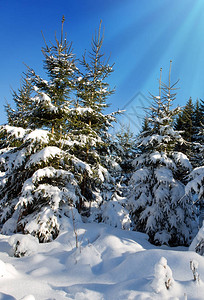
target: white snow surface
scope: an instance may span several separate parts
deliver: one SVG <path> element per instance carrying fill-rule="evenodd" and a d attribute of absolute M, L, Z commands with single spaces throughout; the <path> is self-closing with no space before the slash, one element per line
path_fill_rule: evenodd
<path fill-rule="evenodd" d="M 148 241 L 147 235 L 136 232 L 117 229 L 104 224 L 75 222 L 78 237 L 79 249 L 75 245 L 75 237 L 71 219 L 66 217 L 63 221 L 63 227 L 57 239 L 51 243 L 40 244 L 28 235 L 23 237 L 19 234 L 11 236 L 0 235 L 0 299 L 7 300 L 63 300 L 67 299 L 86 300 L 155 300 L 179 300 L 204 300 L 204 257 L 184 247 L 170 248 L 166 246 L 158 247 L 151 245 Z M 191 260 L 198 261 L 198 272 L 200 276 L 200 282 L 194 282 L 190 264 Z M 22 244 L 22 251 L 26 254 L 19 258 L 13 256 L 13 247 L 17 240 Z M 171 278 L 170 288 L 166 289 L 164 284 L 167 278 Z"/>

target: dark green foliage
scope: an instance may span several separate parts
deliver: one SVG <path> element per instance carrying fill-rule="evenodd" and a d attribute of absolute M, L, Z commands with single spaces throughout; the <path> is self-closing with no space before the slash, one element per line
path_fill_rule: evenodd
<path fill-rule="evenodd" d="M 203 140 L 204 142 L 203 133 L 203 122 L 202 124 L 203 117 L 202 104 L 197 100 L 194 106 L 191 97 L 186 104 L 177 118 L 174 127 L 181 132 L 182 137 L 185 139 L 185 143 L 177 149 L 182 151 L 189 156 L 192 163 L 194 167 L 200 166 L 201 162 L 203 159 Z"/>
<path fill-rule="evenodd" d="M 177 121 L 175 125 L 175 129 L 183 131 L 182 134 L 183 137 L 186 141 L 191 142 L 192 142 L 193 130 L 193 123 L 194 111 L 194 107 L 191 97 L 187 102 L 181 113 L 179 115 Z"/>
<path fill-rule="evenodd" d="M 202 139 L 201 130 L 203 126 L 202 124 L 203 120 L 202 121 L 203 115 L 203 113 L 201 108 L 201 104 L 199 100 L 197 99 L 195 104 L 194 107 L 194 111 L 192 121 L 193 126 L 193 130 L 192 141 L 196 142 Z"/>
<path fill-rule="evenodd" d="M 193 119 L 194 117 L 194 107 L 191 97 L 187 102 L 187 103 L 183 109 L 180 113 L 176 121 L 175 125 L 175 129 L 181 131 L 181 134 L 185 141 L 185 143 L 181 146 L 180 150 L 186 154 L 187 155 L 192 156 L 192 145 L 194 133 Z"/>
<path fill-rule="evenodd" d="M 15 110 L 10 107 L 9 103 L 6 107 L 6 109 L 8 120 L 8 124 L 14 126 L 25 128 L 35 128 L 35 123 L 33 119 L 32 110 L 33 103 L 32 99 L 33 87 L 31 81 L 27 75 L 25 78 L 22 78 L 22 85 L 17 92 L 13 90 L 13 100 L 16 106 Z"/>
<path fill-rule="evenodd" d="M 132 161 L 135 156 L 136 150 L 136 138 L 129 128 L 131 127 L 123 124 L 120 127 L 120 128 L 116 134 L 115 145 L 116 143 L 116 151 L 120 165 L 121 165 L 123 172 L 124 175 L 128 175 L 132 170 L 133 169 L 132 165 Z"/>

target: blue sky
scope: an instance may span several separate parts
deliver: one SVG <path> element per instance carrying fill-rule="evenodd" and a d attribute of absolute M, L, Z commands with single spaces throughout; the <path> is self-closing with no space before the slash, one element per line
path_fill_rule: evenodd
<path fill-rule="evenodd" d="M 56 1 L 52 0 L 0 0 L 0 38 L 1 42 L 0 53 L 0 124 L 7 122 L 4 106 L 6 102 L 12 103 L 11 88 L 15 90 L 20 86 L 21 75 L 26 69 L 23 62 L 33 68 L 38 74 L 43 76 L 43 68 L 41 48 L 44 44 L 41 33 L 42 29 L 47 42 L 54 41 L 55 31 L 60 34 L 61 22 L 62 15 L 65 15 L 65 20 L 64 28 L 67 33 L 68 39 L 73 42 L 74 53 L 80 58 L 85 49 L 89 50 L 92 36 L 99 25 L 101 18 L 105 29 L 105 37 L 103 49 L 108 58 L 111 54 L 110 62 L 115 64 L 115 70 L 110 79 L 110 84 L 117 89 L 115 94 L 110 97 L 111 110 L 121 109 L 126 106 L 129 117 L 124 117 L 125 122 L 130 122 L 133 126 L 140 127 L 139 117 L 142 113 L 140 106 L 148 106 L 148 91 L 157 94 L 159 73 L 161 66 L 163 70 L 163 82 L 167 79 L 169 68 L 169 61 L 172 60 L 172 82 L 180 79 L 178 86 L 179 88 L 175 105 L 184 105 L 191 95 L 194 101 L 198 98 L 204 99 L 204 0 L 198 0 L 94 0 L 60 0 Z"/>

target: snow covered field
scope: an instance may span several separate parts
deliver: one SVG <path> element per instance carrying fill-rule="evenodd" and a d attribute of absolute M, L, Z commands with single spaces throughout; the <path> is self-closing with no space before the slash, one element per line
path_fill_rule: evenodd
<path fill-rule="evenodd" d="M 103 224 L 90 223 L 92 224 L 77 223 L 77 228 L 79 248 L 75 248 L 75 237 L 71 222 L 67 219 L 64 229 L 55 241 L 45 244 L 40 244 L 30 236 L 15 235 L 11 237 L 0 235 L 0 299 L 7 300 L 15 299 L 34 300 L 61 300 L 65 299 L 90 300 L 116 300 L 135 299 L 139 300 L 154 299 L 172 299 L 204 300 L 204 258 L 184 247 L 174 248 L 152 246 L 147 240 L 147 236 L 141 233 L 116 229 Z M 193 281 L 193 275 L 189 265 L 191 260 L 198 261 L 199 282 Z M 24 257 L 14 257 L 12 248 L 17 238 L 20 242 L 21 252 L 27 251 Z M 171 273 L 173 278 L 170 283 L 170 287 L 167 291 L 164 283 L 166 270 Z M 166 258 L 168 266 L 164 268 L 157 264 L 166 260 L 161 257 Z M 155 264 L 158 265 L 155 274 Z"/>

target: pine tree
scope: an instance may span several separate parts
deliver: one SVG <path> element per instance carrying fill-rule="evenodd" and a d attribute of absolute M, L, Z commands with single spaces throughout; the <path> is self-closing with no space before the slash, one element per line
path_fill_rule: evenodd
<path fill-rule="evenodd" d="M 192 147 L 191 160 L 193 167 L 198 167 L 202 164 L 204 164 L 203 156 L 204 152 L 204 134 L 202 120 L 202 112 L 200 108 L 200 103 L 197 99 L 195 106 L 194 107 L 194 112 L 192 121 L 193 125 L 192 143 Z"/>
<path fill-rule="evenodd" d="M 115 152 L 119 163 L 122 169 L 123 176 L 128 177 L 124 180 L 126 181 L 130 174 L 133 169 L 132 166 L 132 161 L 135 156 L 136 150 L 136 138 L 129 128 L 131 127 L 126 125 L 122 123 L 118 131 L 116 132 L 115 137 L 114 143 L 115 147 Z"/>
<path fill-rule="evenodd" d="M 115 174 L 119 165 L 112 160 L 111 139 L 108 129 L 116 119 L 116 113 L 107 114 L 103 113 L 107 107 L 106 100 L 108 96 L 112 94 L 106 79 L 112 71 L 112 66 L 102 60 L 103 55 L 100 54 L 103 38 L 100 37 L 100 29 L 93 42 L 91 56 L 87 59 L 84 55 L 81 70 L 77 69 L 71 46 L 63 36 L 64 18 L 62 24 L 61 40 L 55 39 L 55 45 L 48 46 L 45 41 L 45 48 L 43 48 L 44 62 L 44 68 L 48 74 L 46 80 L 36 74 L 33 69 L 28 68 L 28 74 L 21 89 L 14 94 L 16 109 L 14 110 L 7 106 L 9 125 L 0 126 L 0 195 L 0 220 L 3 233 L 19 232 L 28 233 L 38 237 L 41 242 L 53 240 L 58 235 L 63 215 L 69 216 L 73 207 L 78 209 L 80 213 L 95 201 L 94 206 L 98 209 L 95 215 L 100 216 L 98 210 L 99 203 L 111 198 L 114 193 L 116 184 Z"/>
<path fill-rule="evenodd" d="M 149 129 L 141 133 L 138 139 L 138 147 L 140 151 L 134 161 L 135 171 L 130 181 L 130 194 L 128 203 L 135 226 L 135 230 L 141 231 L 147 233 L 151 242 L 155 244 L 182 245 L 187 245 L 191 238 L 192 229 L 191 225 L 194 218 L 191 204 L 191 197 L 185 195 L 185 191 L 184 178 L 192 167 L 186 155 L 180 152 L 175 151 L 176 145 L 185 143 L 183 139 L 178 131 L 174 130 L 173 125 L 174 117 L 181 111 L 178 107 L 174 109 L 171 108 L 173 100 L 175 100 L 175 84 L 171 85 L 169 76 L 169 85 L 160 82 L 159 96 L 152 96 L 152 105 L 149 109 L 149 114 L 148 121 Z"/>
<path fill-rule="evenodd" d="M 113 92 L 110 88 L 107 79 L 113 70 L 113 66 L 106 61 L 102 52 L 103 38 L 103 34 L 101 34 L 101 22 L 99 28 L 99 29 L 92 41 L 92 48 L 88 56 L 84 53 L 81 63 L 82 69 L 76 82 L 77 98 L 76 106 L 72 110 L 72 114 L 75 125 L 70 128 L 71 137 L 75 142 L 75 155 L 89 165 L 91 172 L 84 172 L 80 185 L 84 200 L 81 204 L 81 209 L 85 205 L 85 201 L 90 203 L 96 200 L 101 201 L 107 198 L 107 193 L 104 193 L 105 187 L 109 190 L 113 188 L 114 180 L 113 176 L 114 168 L 112 163 L 113 157 L 111 154 L 111 137 L 108 131 L 109 129 L 116 120 L 116 116 L 117 113 L 105 114 L 105 110 L 108 106 L 107 99 Z"/>
<path fill-rule="evenodd" d="M 189 142 L 193 141 L 192 140 L 193 130 L 193 123 L 194 107 L 193 102 L 191 97 L 187 102 L 184 108 L 180 114 L 179 115 L 179 123 L 181 123 L 181 126 L 174 125 L 176 130 L 181 130 L 183 131 L 182 135 L 185 140 Z M 180 128 L 177 128 L 178 127 Z"/>
<path fill-rule="evenodd" d="M 175 124 L 175 129 L 181 131 L 182 131 L 181 134 L 184 139 L 187 142 L 181 146 L 180 150 L 184 153 L 190 157 L 192 156 L 192 143 L 194 139 L 194 128 L 193 124 L 194 114 L 194 107 L 191 97 L 187 102 L 181 113 L 179 114 Z"/>
<path fill-rule="evenodd" d="M 78 173 L 83 173 L 85 169 L 90 169 L 88 165 L 77 158 L 69 151 L 73 143 L 64 132 L 67 130 L 67 124 L 71 122 L 71 103 L 69 99 L 74 88 L 76 68 L 72 53 L 66 39 L 63 39 L 63 19 L 61 41 L 55 40 L 56 44 L 42 50 L 45 57 L 44 64 L 49 80 L 44 80 L 31 69 L 23 87 L 15 95 L 14 99 L 17 105 L 17 111 L 8 108 L 9 125 L 1 126 L 0 131 L 1 144 L 0 161 L 1 176 L 0 181 L 0 219 L 3 233 L 7 233 L 20 231 L 26 233 L 30 233 L 38 237 L 40 241 L 50 241 L 58 235 L 62 216 L 70 213 L 70 208 L 78 205 L 82 196 L 78 182 L 74 175 Z"/>
<path fill-rule="evenodd" d="M 200 102 L 197 100 L 194 106 L 191 97 L 177 118 L 175 124 L 175 129 L 181 131 L 181 136 L 185 139 L 186 143 L 181 146 L 179 146 L 179 151 L 180 150 L 190 157 L 191 162 L 194 167 L 198 167 L 200 164 L 202 160 L 203 154 L 203 136 L 202 111 Z"/>
<path fill-rule="evenodd" d="M 192 158 L 194 167 L 193 171 L 190 174 L 188 178 L 188 183 L 186 187 L 186 192 L 187 194 L 191 193 L 191 192 L 195 194 L 195 200 L 196 198 L 195 205 L 198 209 L 199 221 L 199 225 L 201 228 L 204 220 L 204 200 L 203 202 L 204 196 L 203 186 L 204 182 L 204 124 L 203 126 L 204 118 L 204 108 L 203 101 L 200 102 L 197 100 L 195 108 L 194 116 L 193 120 L 194 128 L 194 134 L 193 139 L 194 137 L 193 150 L 193 154 Z"/>

